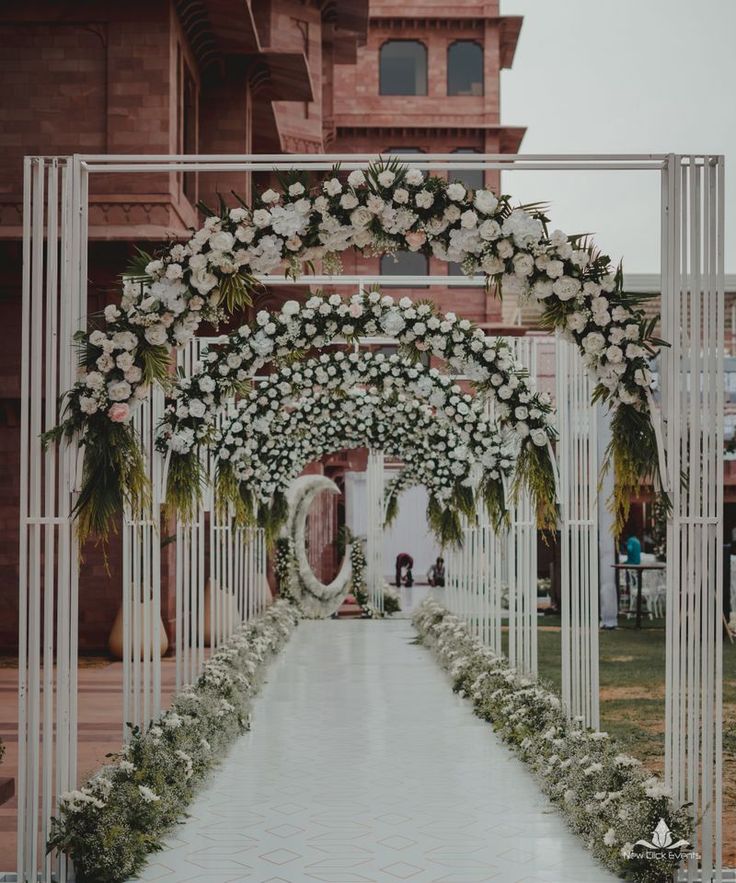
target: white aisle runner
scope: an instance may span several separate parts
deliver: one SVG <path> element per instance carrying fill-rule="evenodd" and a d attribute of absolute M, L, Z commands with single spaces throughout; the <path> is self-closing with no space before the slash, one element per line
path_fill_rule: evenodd
<path fill-rule="evenodd" d="M 254 705 L 253 730 L 238 742 L 191 808 L 191 817 L 173 833 L 165 850 L 152 858 L 140 881 L 294 883 L 303 881 L 449 883 L 518 883 L 530 881 L 597 883 L 616 879 L 596 864 L 540 792 L 525 768 L 495 737 L 490 727 L 473 716 L 469 703 L 453 695 L 448 680 L 426 649 L 411 645 L 415 633 L 408 621 L 326 621 L 302 622 L 285 651 L 269 670 L 269 681 Z"/>

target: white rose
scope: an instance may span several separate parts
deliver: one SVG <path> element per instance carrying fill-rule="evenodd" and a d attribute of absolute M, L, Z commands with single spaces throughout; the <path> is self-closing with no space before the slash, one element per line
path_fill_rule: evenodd
<path fill-rule="evenodd" d="M 129 383 L 123 380 L 124 381 L 116 381 L 108 384 L 107 390 L 110 401 L 125 401 L 129 399 L 131 394 L 131 387 Z"/>
<path fill-rule="evenodd" d="M 602 334 L 595 332 L 590 332 L 582 341 L 585 352 L 589 354 L 596 355 L 602 353 L 605 346 L 605 339 Z"/>
<path fill-rule="evenodd" d="M 224 231 L 220 231 L 211 236 L 209 243 L 212 250 L 226 252 L 232 250 L 235 241 L 234 237 L 231 233 Z"/>
<path fill-rule="evenodd" d="M 298 196 L 302 195 L 305 191 L 303 184 L 299 182 L 296 182 L 288 186 L 288 192 L 290 196 Z"/>
<path fill-rule="evenodd" d="M 112 338 L 113 345 L 117 349 L 128 350 L 132 350 L 137 346 L 138 340 L 137 336 L 132 331 L 119 331 L 114 334 Z"/>
<path fill-rule="evenodd" d="M 351 187 L 356 188 L 364 185 L 366 181 L 364 173 L 360 170 L 353 170 L 348 176 L 347 181 Z"/>
<path fill-rule="evenodd" d="M 553 291 L 561 301 L 567 301 L 577 296 L 580 292 L 580 284 L 578 280 L 572 277 L 566 276 L 562 276 L 554 282 L 552 287 Z"/>
<path fill-rule="evenodd" d="M 120 311 L 116 305 L 110 304 L 104 308 L 104 312 L 105 320 L 109 323 L 116 321 L 121 315 Z"/>
<path fill-rule="evenodd" d="M 278 193 L 272 189 L 268 188 L 261 196 L 261 201 L 267 204 L 272 204 L 278 202 L 280 197 Z"/>
<path fill-rule="evenodd" d="M 84 413 L 90 415 L 96 413 L 99 407 L 96 399 L 84 396 L 80 396 L 79 401 L 80 410 Z"/>
<path fill-rule="evenodd" d="M 158 346 L 166 344 L 167 340 L 167 329 L 163 324 L 157 323 L 146 328 L 144 335 L 148 343 L 154 346 Z"/>
<path fill-rule="evenodd" d="M 560 277 L 563 273 L 564 269 L 564 265 L 561 261 L 555 260 L 551 260 L 547 262 L 545 270 L 548 276 L 553 279 Z"/>
<path fill-rule="evenodd" d="M 615 345 L 611 345 L 606 349 L 605 354 L 608 361 L 614 364 L 620 363 L 623 358 L 623 350 L 619 347 Z"/>
<path fill-rule="evenodd" d="M 168 266 L 166 270 L 165 277 L 170 280 L 177 280 L 182 278 L 183 274 L 183 270 L 180 264 L 176 263 L 173 263 Z"/>
<path fill-rule="evenodd" d="M 230 210 L 229 215 L 230 220 L 235 223 L 239 223 L 243 221 L 247 217 L 247 213 L 245 209 L 241 207 L 237 207 Z"/>
<path fill-rule="evenodd" d="M 487 190 L 476 190 L 474 197 L 474 203 L 477 209 L 484 214 L 489 215 L 494 213 L 498 205 L 498 200 L 492 192 Z"/>
<path fill-rule="evenodd" d="M 378 174 L 377 179 L 381 186 L 386 187 L 390 187 L 394 183 L 396 175 L 391 171 L 386 169 Z"/>
<path fill-rule="evenodd" d="M 409 193 L 406 189 L 402 188 L 397 188 L 393 195 L 393 200 L 398 204 L 404 204 L 408 203 L 409 197 Z"/>
<path fill-rule="evenodd" d="M 466 229 L 471 229 L 477 225 L 478 218 L 476 213 L 472 210 L 468 210 L 463 212 L 460 218 L 461 226 Z"/>
<path fill-rule="evenodd" d="M 191 274 L 191 284 L 202 294 L 206 294 L 212 290 L 217 284 L 217 277 L 207 271 L 206 269 L 202 268 Z"/>
<path fill-rule="evenodd" d="M 423 173 L 419 169 L 411 168 L 406 173 L 405 179 L 408 184 L 412 186 L 417 186 L 421 185 L 424 179 Z"/>
<path fill-rule="evenodd" d="M 358 199 L 354 194 L 346 193 L 341 196 L 340 200 L 340 204 L 344 209 L 348 210 L 353 209 L 358 205 Z"/>
<path fill-rule="evenodd" d="M 537 446 L 541 447 L 546 446 L 548 438 L 545 429 L 538 428 L 531 430 L 530 435 L 533 443 Z"/>
<path fill-rule="evenodd" d="M 323 190 L 330 196 L 335 196 L 342 192 L 342 185 L 339 179 L 333 177 L 323 183 Z"/>
<path fill-rule="evenodd" d="M 466 195 L 466 189 L 460 182 L 455 182 L 447 186 L 447 194 L 448 198 L 454 201 L 460 201 L 464 199 Z"/>
<path fill-rule="evenodd" d="M 535 297 L 539 299 L 544 299 L 552 295 L 553 291 L 553 282 L 550 280 L 537 280 L 532 287 L 532 291 Z"/>
<path fill-rule="evenodd" d="M 373 214 L 367 207 L 361 206 L 353 211 L 350 216 L 350 221 L 353 227 L 357 230 L 362 230 L 370 224 L 373 218 Z"/>
<path fill-rule="evenodd" d="M 579 312 L 571 313 L 567 318 L 567 325 L 568 329 L 574 332 L 582 332 L 585 328 L 587 324 L 587 320 L 584 314 Z"/>
<path fill-rule="evenodd" d="M 434 196 L 430 191 L 423 189 L 416 194 L 415 199 L 416 205 L 421 208 L 430 208 L 434 202 Z"/>
<path fill-rule="evenodd" d="M 486 220 L 479 226 L 478 231 L 481 238 L 487 241 L 491 241 L 499 238 L 501 234 L 501 229 L 498 223 L 493 220 Z"/>
<path fill-rule="evenodd" d="M 206 406 L 200 399 L 192 399 L 189 403 L 189 414 L 197 419 L 200 419 L 204 417 L 206 412 Z"/>
<path fill-rule="evenodd" d="M 534 261 L 531 255 L 523 253 L 518 253 L 513 257 L 514 271 L 517 275 L 523 276 L 527 276 L 531 275 L 534 269 Z"/>
<path fill-rule="evenodd" d="M 150 262 L 146 265 L 145 270 L 146 274 L 151 276 L 155 276 L 159 274 L 163 271 L 163 262 L 160 260 L 155 260 Z"/>

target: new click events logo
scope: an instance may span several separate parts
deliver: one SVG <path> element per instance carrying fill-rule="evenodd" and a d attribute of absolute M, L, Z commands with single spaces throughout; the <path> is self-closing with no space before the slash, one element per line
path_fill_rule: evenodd
<path fill-rule="evenodd" d="M 693 850 L 689 841 L 685 839 L 676 839 L 663 817 L 659 821 L 652 834 L 651 842 L 645 839 L 637 840 L 633 848 L 626 854 L 626 858 L 643 859 L 657 859 L 682 860 L 690 858 L 699 858 L 699 854 Z M 637 847 L 644 847 L 638 850 Z"/>

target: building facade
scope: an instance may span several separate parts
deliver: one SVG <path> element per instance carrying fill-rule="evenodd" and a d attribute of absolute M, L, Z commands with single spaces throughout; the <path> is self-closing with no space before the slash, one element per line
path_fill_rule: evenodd
<path fill-rule="evenodd" d="M 0 132 L 0 293 L 3 317 L 0 378 L 0 598 L 5 614 L 0 620 L 0 646 L 11 649 L 17 640 L 17 585 L 19 461 L 22 186 L 22 157 L 34 154 L 220 154 L 352 152 L 379 154 L 516 152 L 524 130 L 501 125 L 499 70 L 511 65 L 522 19 L 500 16 L 498 2 L 468 3 L 451 10 L 437 0 L 407 1 L 399 11 L 385 0 L 155 0 L 132 0 L 125 4 L 87 0 L 11 0 L 0 8 L 0 85 L 3 95 Z M 213 204 L 219 194 L 237 193 L 249 200 L 253 183 L 247 174 L 186 173 L 96 177 L 90 199 L 89 313 L 91 317 L 117 296 L 118 277 L 137 244 L 145 248 L 181 234 L 198 222 L 197 202 Z M 119 543 L 113 537 L 107 566 L 99 549 L 88 547 L 82 572 L 80 649 L 102 651 L 119 603 Z M 429 294 L 443 306 L 496 328 L 503 319 L 498 301 L 479 287 L 433 288 Z M 380 259 L 346 256 L 345 269 L 377 274 L 459 274 L 461 270 L 413 253 Z M 332 512 L 328 537 L 320 527 L 310 552 L 313 562 L 327 574 L 336 564 L 334 536 L 342 516 Z M 365 456 L 355 451 L 331 459 L 324 469 L 339 482 L 344 471 L 363 468 Z M 497 174 L 465 170 L 451 173 L 471 187 L 498 186 Z M 260 305 L 275 308 L 287 296 L 282 286 L 266 293 Z M 167 572 L 173 568 L 173 544 L 168 544 Z M 165 608 L 173 601 L 164 589 Z"/>
<path fill-rule="evenodd" d="M 3 96 L 0 131 L 0 298 L 3 320 L 0 354 L 0 604 L 0 647 L 9 650 L 17 643 L 19 444 L 23 156 L 35 154 L 220 154 L 322 152 L 335 140 L 334 83 L 336 64 L 349 68 L 367 35 L 368 0 L 255 0 L 251 3 L 226 0 L 131 0 L 125 4 L 88 0 L 13 0 L 0 7 L 0 86 Z M 96 178 L 90 197 L 89 315 L 94 315 L 117 296 L 118 278 L 132 254 L 134 243 L 146 248 L 197 225 L 197 201 L 212 204 L 218 193 L 250 196 L 251 182 L 248 175 L 160 174 Z M 102 651 L 120 602 L 119 542 L 112 538 L 108 568 L 99 549 L 85 548 L 80 591 L 80 650 Z M 170 608 L 173 599 L 164 591 L 165 604 Z"/>

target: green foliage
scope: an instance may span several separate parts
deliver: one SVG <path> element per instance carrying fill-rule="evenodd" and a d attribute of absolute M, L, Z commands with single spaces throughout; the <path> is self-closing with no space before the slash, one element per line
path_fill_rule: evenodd
<path fill-rule="evenodd" d="M 622 404 L 611 415 L 611 439 L 606 450 L 603 468 L 604 472 L 613 466 L 614 476 L 614 492 L 609 501 L 609 506 L 615 518 L 616 536 L 620 535 L 628 518 L 631 499 L 640 491 L 642 482 L 654 484 L 659 471 L 658 451 L 656 437 L 649 413 L 641 411 L 630 405 Z M 670 506 L 667 498 L 663 494 L 662 501 L 665 506 Z"/>
<path fill-rule="evenodd" d="M 557 523 L 556 485 L 554 468 L 547 447 L 528 444 L 521 448 L 517 460 L 512 492 L 516 497 L 523 487 L 529 492 L 536 507 L 538 527 L 543 530 L 555 530 Z"/>
<path fill-rule="evenodd" d="M 166 507 L 172 513 L 176 513 L 186 522 L 191 522 L 195 515 L 207 481 L 206 471 L 199 457 L 199 451 L 195 448 L 185 454 L 180 454 L 172 452 L 169 461 L 166 489 Z"/>
<path fill-rule="evenodd" d="M 146 473 L 145 462 L 133 427 L 126 423 L 115 423 L 102 416 L 98 420 L 91 421 L 84 437 L 84 457 L 81 487 L 73 512 L 77 519 L 77 527 L 80 544 L 93 536 L 104 543 L 108 540 L 110 531 L 127 504 L 135 517 L 150 503 L 150 482 Z"/>
<path fill-rule="evenodd" d="M 298 612 L 289 604 L 277 601 L 262 616 L 243 625 L 223 648 L 211 656 L 196 683 L 178 694 L 169 710 L 147 729 L 132 728 L 129 744 L 81 788 L 62 797 L 58 815 L 52 822 L 47 848 L 65 853 L 73 861 L 78 883 L 119 883 L 139 873 L 149 854 L 160 849 L 172 826 L 181 818 L 199 786 L 236 737 L 248 729 L 250 702 L 260 686 L 267 663 L 287 640 L 298 620 Z"/>

